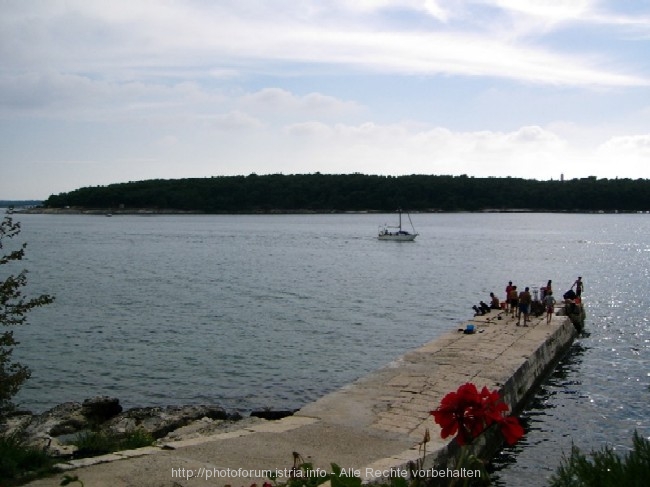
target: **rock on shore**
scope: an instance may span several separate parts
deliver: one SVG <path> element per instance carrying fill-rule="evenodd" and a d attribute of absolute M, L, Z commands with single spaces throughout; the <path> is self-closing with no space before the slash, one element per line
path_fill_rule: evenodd
<path fill-rule="evenodd" d="M 219 406 L 202 405 L 135 408 L 124 411 L 118 399 L 104 396 L 87 399 L 82 403 L 70 402 L 59 405 L 41 414 L 36 415 L 28 412 L 17 413 L 7 418 L 0 426 L 0 435 L 18 435 L 31 445 L 48 450 L 52 455 L 64 456 L 72 454 L 75 448 L 64 444 L 66 439 L 71 435 L 87 431 L 100 431 L 116 435 L 124 435 L 139 429 L 147 431 L 154 439 L 158 439 L 200 420 L 201 427 L 191 428 L 197 431 L 210 426 L 214 429 L 221 429 L 243 418 L 237 413 L 229 413 Z"/>

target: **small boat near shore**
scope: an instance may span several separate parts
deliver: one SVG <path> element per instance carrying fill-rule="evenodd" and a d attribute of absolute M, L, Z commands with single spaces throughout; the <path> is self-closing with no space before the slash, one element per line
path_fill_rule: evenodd
<path fill-rule="evenodd" d="M 418 234 L 415 230 L 412 221 L 408 212 L 406 213 L 412 229 L 412 233 L 403 229 L 402 224 L 402 210 L 398 209 L 398 226 L 385 224 L 379 228 L 378 237 L 379 240 L 392 241 L 414 241 Z"/>

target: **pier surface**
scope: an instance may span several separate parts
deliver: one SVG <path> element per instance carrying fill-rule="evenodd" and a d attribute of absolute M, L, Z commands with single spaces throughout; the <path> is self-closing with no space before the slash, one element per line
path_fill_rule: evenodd
<path fill-rule="evenodd" d="M 428 427 L 431 439 L 426 448 L 425 468 L 435 467 L 445 457 L 450 441 L 440 439 L 440 430 L 428 413 L 439 405 L 441 398 L 468 381 L 480 388 L 498 389 L 511 410 L 522 407 L 527 397 L 567 350 L 576 334 L 574 326 L 566 316 L 554 316 L 549 325 L 544 317 L 533 317 L 529 327 L 517 326 L 514 318 L 499 310 L 462 323 L 452 331 L 408 353 L 389 365 L 304 407 L 292 416 L 275 421 L 263 421 L 238 430 L 93 458 L 76 460 L 63 464 L 64 473 L 31 482 L 32 487 L 58 487 L 64 474 L 76 476 L 88 486 L 132 487 L 249 486 L 255 482 L 259 486 L 269 478 L 254 475 L 267 471 L 277 472 L 279 483 L 294 464 L 294 451 L 317 469 L 331 471 L 331 462 L 370 481 L 390 471 L 403 471 L 409 463 L 423 457 L 419 445 Z M 467 335 L 458 329 L 474 324 L 476 333 Z"/>

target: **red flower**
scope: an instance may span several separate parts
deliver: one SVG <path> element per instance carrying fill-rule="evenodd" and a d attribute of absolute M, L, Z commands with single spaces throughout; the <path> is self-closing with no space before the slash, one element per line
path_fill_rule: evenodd
<path fill-rule="evenodd" d="M 502 400 L 497 390 L 490 392 L 485 386 L 479 393 L 475 385 L 470 382 L 460 386 L 456 392 L 450 392 L 443 398 L 439 407 L 435 410 L 430 412 L 433 416 L 436 423 L 441 426 L 441 435 L 443 439 L 455 434 L 459 446 L 470 442 L 484 431 L 488 427 L 495 423 L 498 424 L 508 444 L 514 444 L 523 434 L 523 429 L 516 418 L 503 416 L 509 408 Z"/>
<path fill-rule="evenodd" d="M 482 422 L 481 413 L 483 409 L 481 398 L 475 385 L 468 383 L 460 386 L 456 392 L 449 393 L 443 398 L 439 407 L 431 413 L 434 417 L 436 423 L 442 426 L 441 437 L 446 438 L 457 433 L 456 439 L 460 445 L 470 441 L 484 429 Z"/>
<path fill-rule="evenodd" d="M 511 416 L 503 418 L 499 421 L 499 427 L 505 441 L 509 445 L 513 445 L 524 435 L 524 431 L 517 418 Z"/>
<path fill-rule="evenodd" d="M 491 392 L 484 386 L 481 392 L 481 396 L 483 408 L 483 413 L 486 420 L 486 427 L 495 422 L 499 422 L 504 416 L 504 415 L 509 409 L 508 405 L 503 402 L 497 390 Z"/>

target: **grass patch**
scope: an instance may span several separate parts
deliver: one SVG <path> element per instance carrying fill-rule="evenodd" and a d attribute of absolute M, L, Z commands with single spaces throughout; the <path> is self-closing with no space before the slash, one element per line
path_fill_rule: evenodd
<path fill-rule="evenodd" d="M 57 461 L 38 448 L 27 446 L 21 439 L 14 435 L 0 437 L 0 478 L 3 483 L 3 487 L 15 486 L 43 476 L 47 474 L 55 472 L 53 466 Z"/>
<path fill-rule="evenodd" d="M 0 482 L 2 487 L 11 487 L 21 485 L 35 479 L 58 472 L 54 465 L 62 461 L 58 458 L 53 458 L 41 449 L 29 446 L 17 434 L 8 436 L 0 436 Z M 76 439 L 70 442 L 80 448 L 75 455 L 78 458 L 95 456 L 117 451 L 133 449 L 154 444 L 154 438 L 144 430 L 136 430 L 126 435 L 111 435 L 99 432 L 92 432 L 80 434 Z"/>
<path fill-rule="evenodd" d="M 633 449 L 622 457 L 616 454 L 610 447 L 606 447 L 599 451 L 592 451 L 589 458 L 573 445 L 570 457 L 565 457 L 551 480 L 551 487 L 636 487 L 646 487 L 650 478 L 650 441 L 641 437 L 635 430 L 633 440 Z"/>
<path fill-rule="evenodd" d="M 83 458 L 101 455 L 119 451 L 128 450 L 153 445 L 154 439 L 148 432 L 138 429 L 126 435 L 111 434 L 104 432 L 86 432 L 80 434 L 69 443 L 78 447 L 78 449 L 74 456 L 77 458 Z"/>

